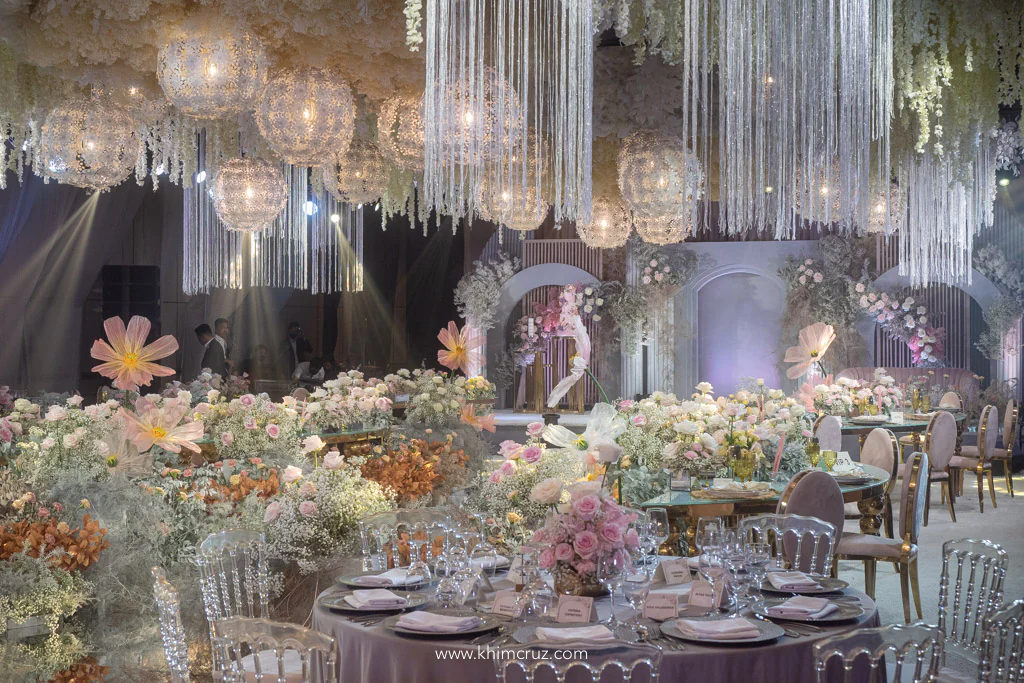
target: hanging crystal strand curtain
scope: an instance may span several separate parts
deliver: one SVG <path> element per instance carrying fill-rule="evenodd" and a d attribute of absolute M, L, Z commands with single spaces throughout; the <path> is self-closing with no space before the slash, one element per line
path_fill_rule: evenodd
<path fill-rule="evenodd" d="M 311 219 L 311 293 L 316 294 L 341 291 L 358 292 L 363 290 L 363 209 L 336 200 L 330 192 L 324 192 L 321 198 L 320 209 Z"/>
<path fill-rule="evenodd" d="M 727 233 L 772 231 L 776 238 L 793 238 L 800 219 L 839 223 L 845 229 L 868 224 L 870 187 L 889 188 L 889 122 L 892 116 L 892 0 L 684 0 L 683 96 L 682 105 L 684 139 L 707 169 L 718 165 L 719 221 Z M 717 158 L 712 157 L 711 140 L 717 141 Z M 706 211 L 700 227 L 707 228 Z"/>
<path fill-rule="evenodd" d="M 973 238 L 982 228 L 992 226 L 996 186 L 994 148 L 979 125 L 974 159 L 969 178 L 965 181 L 954 172 L 955 165 L 947 158 L 937 158 L 930 153 L 910 155 L 904 162 L 901 177 L 907 178 L 909 221 L 899 240 L 900 252 L 899 274 L 910 278 L 911 286 L 922 286 L 932 281 L 957 286 L 969 285 L 972 281 Z"/>
<path fill-rule="evenodd" d="M 509 213 L 527 214 L 540 203 L 554 203 L 555 221 L 589 220 L 591 204 L 593 77 L 593 10 L 591 0 L 428 0 L 426 8 L 426 82 L 424 98 L 425 160 L 423 199 L 427 207 L 458 218 L 478 216 L 488 197 L 500 198 Z"/>
<path fill-rule="evenodd" d="M 271 226 L 265 230 L 252 233 L 250 237 L 250 286 L 269 286 L 309 289 L 309 239 L 308 218 L 305 209 L 309 197 L 308 168 L 285 165 L 283 169 L 285 180 L 289 189 L 289 197 L 284 209 Z"/>

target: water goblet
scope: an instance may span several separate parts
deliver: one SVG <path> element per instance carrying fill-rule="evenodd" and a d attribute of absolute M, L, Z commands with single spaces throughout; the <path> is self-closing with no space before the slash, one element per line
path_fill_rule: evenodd
<path fill-rule="evenodd" d="M 747 563 L 750 568 L 756 588 L 760 591 L 767 574 L 767 567 L 771 559 L 771 547 L 768 543 L 756 542 L 747 545 Z"/>
<path fill-rule="evenodd" d="M 718 550 L 709 550 L 701 554 L 699 558 L 698 573 L 713 589 L 713 605 L 721 602 L 719 597 L 724 590 L 728 571 L 724 559 Z M 706 616 L 711 616 L 714 612 L 713 606 L 706 611 Z"/>
<path fill-rule="evenodd" d="M 703 552 L 705 548 L 714 549 L 719 548 L 721 541 L 722 524 L 720 518 L 700 518 L 698 521 L 695 540 L 698 550 Z"/>
<path fill-rule="evenodd" d="M 453 577 L 459 569 L 460 565 L 450 557 L 449 553 L 444 553 L 436 559 L 434 563 L 434 572 L 437 577 Z"/>
<path fill-rule="evenodd" d="M 630 621 L 634 631 L 639 625 L 639 618 L 643 611 L 643 606 L 649 593 L 651 580 L 651 574 L 644 570 L 634 570 L 627 573 L 623 581 L 623 594 L 633 610 L 633 614 Z"/>
<path fill-rule="evenodd" d="M 830 450 L 823 450 L 821 454 L 823 461 L 828 472 L 831 472 L 837 460 L 838 451 Z"/>
<path fill-rule="evenodd" d="M 478 588 L 480 581 L 480 577 L 478 569 L 468 565 L 459 568 L 454 577 L 460 589 L 460 594 L 457 602 L 460 606 L 475 603 L 479 596 Z"/>
<path fill-rule="evenodd" d="M 451 609 L 455 607 L 460 600 L 462 592 L 458 582 L 453 576 L 446 576 L 439 581 L 435 590 L 434 601 L 437 606 L 442 609 Z"/>
<path fill-rule="evenodd" d="M 488 542 L 482 541 L 475 546 L 470 556 L 471 563 L 489 575 L 494 575 L 497 568 L 497 552 L 495 547 Z"/>
<path fill-rule="evenodd" d="M 726 561 L 729 583 L 734 593 L 734 608 L 736 612 L 744 607 L 748 590 L 753 578 L 746 551 L 737 551 L 728 555 Z"/>
<path fill-rule="evenodd" d="M 615 591 L 621 586 L 629 564 L 628 557 L 625 553 L 613 552 L 598 559 L 597 567 L 597 578 L 609 591 L 611 602 L 610 616 L 607 622 L 612 631 L 620 624 L 615 615 Z"/>
<path fill-rule="evenodd" d="M 649 534 L 658 542 L 654 554 L 657 555 L 661 545 L 667 541 L 670 535 L 670 529 L 667 509 L 658 507 L 648 509 L 649 521 Z"/>
<path fill-rule="evenodd" d="M 815 438 L 811 438 L 805 446 L 805 452 L 811 464 L 812 468 L 817 469 L 821 451 L 819 441 Z"/>

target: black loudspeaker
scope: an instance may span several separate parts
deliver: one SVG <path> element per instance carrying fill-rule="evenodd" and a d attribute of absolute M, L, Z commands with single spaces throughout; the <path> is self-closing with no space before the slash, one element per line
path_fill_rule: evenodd
<path fill-rule="evenodd" d="M 152 323 L 154 334 L 160 331 L 160 269 L 156 266 L 126 266 L 108 265 L 103 267 L 100 278 L 102 320 L 118 315 L 127 322 L 134 314 L 148 318 Z"/>

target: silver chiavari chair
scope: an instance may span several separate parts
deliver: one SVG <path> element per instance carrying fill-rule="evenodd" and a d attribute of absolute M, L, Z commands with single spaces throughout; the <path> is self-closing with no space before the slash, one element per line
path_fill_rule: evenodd
<path fill-rule="evenodd" d="M 640 643 L 635 644 L 619 643 L 611 644 L 606 648 L 596 648 L 592 642 L 567 642 L 558 644 L 557 649 L 563 653 L 578 650 L 587 652 L 587 658 L 553 657 L 544 655 L 546 651 L 553 650 L 551 646 L 532 644 L 500 649 L 492 660 L 494 664 L 497 683 L 505 683 L 508 671 L 518 669 L 526 683 L 551 680 L 551 676 L 560 683 L 565 683 L 571 674 L 574 681 L 588 680 L 594 683 L 602 681 L 606 670 L 616 670 L 620 676 L 608 678 L 613 681 L 619 678 L 625 683 L 630 683 L 633 679 L 658 683 L 663 654 L 660 648 Z M 548 674 L 540 674 L 547 669 Z"/>
<path fill-rule="evenodd" d="M 165 655 L 170 671 L 170 683 L 190 683 L 190 676 L 186 638 L 182 623 L 180 609 L 180 599 L 177 589 L 167 580 L 164 570 L 159 567 L 152 567 L 154 579 L 154 594 L 158 609 L 158 617 Z"/>
<path fill-rule="evenodd" d="M 905 683 L 931 683 L 939 671 L 942 661 L 943 636 L 940 629 L 922 624 L 912 624 L 859 630 L 823 639 L 814 644 L 815 669 L 818 683 L 851 683 L 856 680 L 863 681 L 866 668 L 868 683 L 900 682 Z M 842 677 L 836 675 L 839 670 Z"/>
<path fill-rule="evenodd" d="M 979 668 L 978 683 L 1021 683 L 1024 679 L 1024 600 L 1018 600 L 993 613 L 984 621 Z"/>
<path fill-rule="evenodd" d="M 234 617 L 269 617 L 270 576 L 266 556 L 266 539 L 263 533 L 244 530 L 227 530 L 209 535 L 197 548 L 196 560 L 200 573 L 200 584 L 205 612 L 210 628 L 211 642 L 213 642 L 213 626 L 216 621 Z M 213 647 L 213 665 L 215 676 L 220 670 L 218 649 Z"/>
<path fill-rule="evenodd" d="M 223 665 L 224 679 L 227 683 L 312 683 L 319 662 L 318 681 L 336 681 L 336 655 L 335 638 L 326 634 L 297 625 L 264 619 L 234 617 L 214 622 L 214 641 L 217 645 Z"/>
<path fill-rule="evenodd" d="M 835 524 L 814 517 L 791 514 L 764 514 L 739 520 L 739 528 L 745 540 L 772 544 L 777 558 L 789 567 L 820 576 L 830 576 L 838 535 Z"/>
<path fill-rule="evenodd" d="M 961 539 L 944 542 L 943 547 L 943 563 L 939 589 L 938 610 L 938 626 L 944 633 L 947 650 L 976 663 L 980 655 L 983 622 L 1000 607 L 1003 596 L 1003 585 L 1008 565 L 1008 554 L 1002 547 L 987 540 Z"/>

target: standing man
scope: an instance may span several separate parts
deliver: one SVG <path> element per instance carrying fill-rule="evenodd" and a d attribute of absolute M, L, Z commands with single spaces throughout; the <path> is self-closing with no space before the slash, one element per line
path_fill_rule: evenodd
<path fill-rule="evenodd" d="M 312 352 L 312 345 L 304 336 L 299 323 L 294 321 L 288 324 L 287 335 L 283 349 L 282 370 L 286 371 L 286 377 L 291 378 L 299 364 L 310 360 Z"/>
<path fill-rule="evenodd" d="M 201 369 L 208 369 L 213 373 L 217 373 L 224 377 L 227 375 L 227 371 L 223 347 L 218 343 L 209 325 L 204 323 L 195 328 L 195 332 L 200 343 L 204 345 L 204 352 L 201 364 Z"/>
<path fill-rule="evenodd" d="M 230 373 L 233 369 L 233 363 L 231 357 L 232 352 L 230 323 L 228 319 L 224 318 L 219 318 L 215 320 L 214 331 L 214 338 L 221 346 L 223 350 L 225 358 L 225 365 Z"/>

